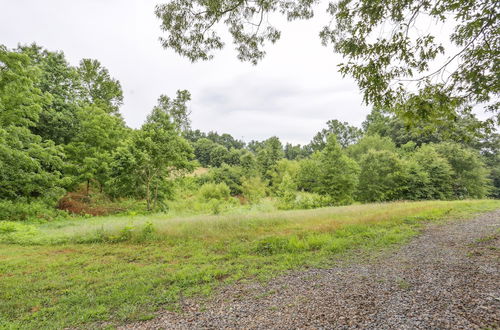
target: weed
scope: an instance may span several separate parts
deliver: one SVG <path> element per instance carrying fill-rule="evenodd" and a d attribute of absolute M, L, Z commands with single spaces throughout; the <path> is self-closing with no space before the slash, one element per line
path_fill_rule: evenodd
<path fill-rule="evenodd" d="M 361 251 L 376 250 L 404 242 L 418 233 L 420 226 L 428 219 L 441 219 L 445 217 L 463 217 L 474 213 L 495 209 L 500 206 L 499 201 L 470 201 L 434 202 L 405 202 L 316 209 L 307 211 L 258 212 L 258 207 L 250 211 L 214 216 L 197 216 L 174 218 L 163 215 L 137 216 L 112 216 L 83 219 L 70 219 L 53 223 L 33 224 L 0 222 L 0 327 L 16 329 L 51 328 L 91 328 L 104 323 L 113 325 L 150 318 L 160 308 L 177 309 L 181 298 L 196 295 L 208 296 L 217 286 L 238 281 L 264 281 L 285 271 L 305 267 L 327 266 L 333 257 L 354 249 Z M 402 281 L 399 285 L 404 289 L 407 285 Z"/>
<path fill-rule="evenodd" d="M 399 279 L 397 282 L 397 285 L 399 289 L 404 290 L 408 290 L 412 285 L 410 283 L 403 279 Z"/>

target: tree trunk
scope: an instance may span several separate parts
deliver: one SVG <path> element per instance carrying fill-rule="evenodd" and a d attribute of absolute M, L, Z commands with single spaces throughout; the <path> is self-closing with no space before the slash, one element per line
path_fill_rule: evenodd
<path fill-rule="evenodd" d="M 155 211 L 157 206 L 158 190 L 158 183 L 156 183 L 155 188 L 154 199 L 153 208 Z"/>
<path fill-rule="evenodd" d="M 148 178 L 146 182 L 146 195 L 147 207 L 147 211 L 151 211 L 151 207 L 150 186 L 150 179 Z"/>

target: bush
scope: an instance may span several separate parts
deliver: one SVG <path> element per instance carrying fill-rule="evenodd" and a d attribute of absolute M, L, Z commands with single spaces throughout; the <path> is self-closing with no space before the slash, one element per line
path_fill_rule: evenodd
<path fill-rule="evenodd" d="M 199 178 L 200 182 L 205 183 L 209 182 L 218 183 L 225 183 L 230 189 L 231 196 L 237 195 L 242 193 L 241 186 L 244 174 L 244 169 L 240 167 L 235 166 L 231 166 L 224 164 L 219 168 L 215 168 L 211 169 L 208 175 Z"/>
<path fill-rule="evenodd" d="M 204 200 L 200 200 L 200 198 L 192 198 L 180 199 L 171 201 L 167 201 L 168 208 L 168 212 L 172 215 L 183 215 L 214 214 L 220 214 L 235 208 L 239 206 L 240 204 L 237 198 L 229 197 L 228 199 L 224 199 L 220 200 L 216 199 Z"/>
<path fill-rule="evenodd" d="M 300 192 L 296 192 L 292 199 L 289 194 L 286 198 L 280 198 L 278 202 L 278 209 L 284 210 L 299 209 L 311 209 L 329 206 L 333 205 L 333 201 L 329 196 L 321 195 L 316 193 Z"/>
<path fill-rule="evenodd" d="M 67 213 L 63 211 L 58 210 L 53 207 L 49 206 L 46 202 L 41 201 L 31 202 L 15 202 L 7 200 L 0 200 L 0 220 L 20 221 L 33 220 L 51 220 L 59 217 L 63 217 L 67 215 Z"/>
<path fill-rule="evenodd" d="M 211 183 L 206 183 L 200 187 L 198 194 L 199 198 L 204 201 L 228 199 L 230 196 L 230 190 L 227 184 L 223 183 L 217 183 L 219 184 Z"/>
<path fill-rule="evenodd" d="M 253 177 L 245 179 L 242 183 L 242 188 L 243 196 L 252 204 L 259 202 L 262 198 L 266 196 L 266 192 L 267 188 L 265 182 L 259 177 Z"/>
<path fill-rule="evenodd" d="M 22 243 L 30 240 L 37 235 L 38 231 L 34 225 L 28 225 L 18 222 L 4 221 L 0 221 L 0 242 L 5 243 Z"/>

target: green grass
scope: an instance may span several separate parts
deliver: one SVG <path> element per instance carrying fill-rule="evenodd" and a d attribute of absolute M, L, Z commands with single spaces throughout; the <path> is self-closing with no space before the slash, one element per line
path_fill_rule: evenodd
<path fill-rule="evenodd" d="M 159 308 L 174 308 L 181 297 L 210 294 L 216 287 L 239 280 L 255 280 L 268 279 L 284 271 L 304 267 L 322 267 L 331 264 L 333 257 L 340 258 L 352 250 L 373 251 L 404 242 L 418 233 L 423 222 L 442 219 L 465 217 L 475 213 L 500 208 L 500 201 L 417 202 L 358 205 L 302 211 L 290 211 L 176 218 L 167 218 L 163 216 L 109 217 L 63 221 L 37 225 L 16 224 L 0 222 L 0 328 L 14 329 L 80 327 L 96 326 L 103 322 L 114 324 L 151 318 Z"/>

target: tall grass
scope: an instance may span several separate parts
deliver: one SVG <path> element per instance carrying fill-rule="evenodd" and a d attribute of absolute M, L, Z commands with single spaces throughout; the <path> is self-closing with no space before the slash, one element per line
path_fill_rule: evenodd
<path fill-rule="evenodd" d="M 8 226 L 0 227 L 0 297 L 0 327 L 15 328 L 57 328 L 83 326 L 103 321 L 120 322 L 149 318 L 160 307 L 174 307 L 180 297 L 208 293 L 221 284 L 258 278 L 267 279 L 285 270 L 308 266 L 320 267 L 330 264 L 333 256 L 341 256 L 348 250 L 375 250 L 403 242 L 417 234 L 422 223 L 433 220 L 460 217 L 500 207 L 500 201 L 457 201 L 453 202 L 418 202 L 360 205 L 304 211 L 258 212 L 218 216 L 201 216 L 178 218 L 167 218 L 163 216 L 109 217 L 35 225 Z"/>
<path fill-rule="evenodd" d="M 49 245 L 73 243 L 111 243 L 115 241 L 128 241 L 136 243 L 151 241 L 160 241 L 172 244 L 193 240 L 209 241 L 238 239 L 243 236 L 252 239 L 264 235 L 287 236 L 326 232 L 330 232 L 346 225 L 363 225 L 389 221 L 407 216 L 418 214 L 424 217 L 436 217 L 453 210 L 458 205 L 472 209 L 477 205 L 477 201 L 447 202 L 430 201 L 432 202 L 405 202 L 357 205 L 306 210 L 263 212 L 251 212 L 213 216 L 193 216 L 172 218 L 164 215 L 140 216 L 116 216 L 76 219 L 38 225 L 21 225 L 9 235 L 0 236 L 0 242 L 30 245 Z M 23 235 L 24 228 L 29 231 L 29 235 Z M 497 202 L 491 201 L 492 206 Z"/>

